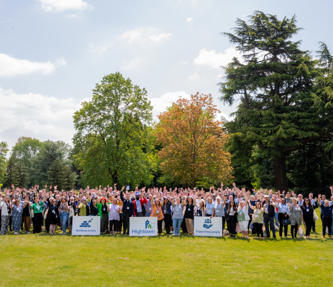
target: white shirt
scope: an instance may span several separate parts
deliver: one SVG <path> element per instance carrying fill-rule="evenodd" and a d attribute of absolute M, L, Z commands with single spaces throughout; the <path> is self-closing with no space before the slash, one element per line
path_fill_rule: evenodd
<path fill-rule="evenodd" d="M 6 216 L 8 216 L 8 209 L 7 205 L 5 201 L 1 201 L 0 203 L 1 215 Z"/>

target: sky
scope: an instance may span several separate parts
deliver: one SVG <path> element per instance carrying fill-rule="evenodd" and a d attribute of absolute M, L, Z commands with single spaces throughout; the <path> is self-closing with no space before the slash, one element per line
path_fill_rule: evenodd
<path fill-rule="evenodd" d="M 34 137 L 43 140 L 62 140 L 70 144 L 74 133 L 72 115 L 80 106 L 81 102 L 91 98 L 93 88 L 106 74 L 120 72 L 137 84 L 147 89 L 153 108 L 154 119 L 180 97 L 186 97 L 198 91 L 207 94 L 212 94 L 215 103 L 221 111 L 221 115 L 230 120 L 238 105 L 229 106 L 221 102 L 218 83 L 223 81 L 224 73 L 223 69 L 238 53 L 222 32 L 231 32 L 237 18 L 245 19 L 256 10 L 288 18 L 295 15 L 299 26 L 303 28 L 294 38 L 302 41 L 301 48 L 315 53 L 318 48 L 318 42 L 323 41 L 333 50 L 332 20 L 333 0 L 281 0 L 277 1 L 269 0 L 125 0 L 120 1 L 108 0 L 0 0 L 0 141 L 6 141 L 11 148 L 20 136 Z"/>

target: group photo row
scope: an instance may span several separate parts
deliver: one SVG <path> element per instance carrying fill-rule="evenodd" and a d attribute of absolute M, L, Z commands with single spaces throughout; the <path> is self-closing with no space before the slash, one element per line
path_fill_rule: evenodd
<path fill-rule="evenodd" d="M 247 238 L 251 236 L 255 238 L 298 238 L 309 239 L 312 233 L 317 233 L 316 224 L 320 216 L 322 234 L 323 238 L 333 236 L 333 186 L 330 186 L 330 195 L 320 194 L 314 196 L 311 192 L 306 198 L 301 194 L 296 194 L 292 191 L 277 191 L 261 189 L 252 191 L 237 187 L 235 182 L 232 187 L 224 187 L 222 183 L 220 188 L 212 187 L 208 190 L 193 188 L 135 188 L 131 191 L 129 186 L 123 187 L 90 188 L 69 191 L 57 190 L 57 186 L 46 186 L 41 190 L 38 185 L 30 189 L 13 188 L 2 190 L 0 198 L 1 224 L 1 234 L 39 233 L 43 232 L 51 234 L 96 235 L 100 234 L 142 236 L 170 235 L 174 236 L 187 235 L 220 237 L 225 236 Z"/>

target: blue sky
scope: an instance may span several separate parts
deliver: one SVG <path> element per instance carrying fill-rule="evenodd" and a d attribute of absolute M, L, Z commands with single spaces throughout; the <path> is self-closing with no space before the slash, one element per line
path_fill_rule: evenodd
<path fill-rule="evenodd" d="M 154 116 L 163 111 L 180 96 L 186 97 L 193 92 L 211 93 L 223 116 L 230 120 L 230 113 L 235 110 L 235 106 L 230 107 L 220 102 L 217 83 L 222 80 L 223 72 L 220 66 L 226 65 L 237 52 L 220 32 L 229 32 L 235 25 L 235 20 L 239 17 L 244 19 L 256 9 L 282 17 L 296 15 L 299 26 L 303 28 L 295 38 L 302 40 L 302 48 L 313 52 L 317 50 L 319 41 L 324 41 L 333 50 L 332 22 L 333 1 L 263 0 L 236 0 L 232 1 L 216 0 L 125 0 L 121 1 L 105 0 L 0 0 L 0 141 L 6 141 L 12 146 L 20 136 L 29 136 L 41 139 L 62 140 L 70 143 L 73 132 L 72 113 L 79 108 L 81 100 L 90 98 L 93 87 L 106 74 L 118 71 L 131 78 L 134 83 L 146 88 L 154 108 Z"/>

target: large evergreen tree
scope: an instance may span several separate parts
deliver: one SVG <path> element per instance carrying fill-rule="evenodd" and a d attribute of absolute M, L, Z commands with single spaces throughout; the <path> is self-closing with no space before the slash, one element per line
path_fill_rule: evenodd
<path fill-rule="evenodd" d="M 278 189 L 287 189 L 288 185 L 287 176 L 287 157 L 304 146 L 321 138 L 323 121 L 318 119 L 320 110 L 316 102 L 316 97 L 323 101 L 322 105 L 327 104 L 327 99 L 316 93 L 316 80 L 322 69 L 316 60 L 312 59 L 309 53 L 300 49 L 300 42 L 292 40 L 298 30 L 295 17 L 279 19 L 275 16 L 258 11 L 251 15 L 248 22 L 238 19 L 234 33 L 225 33 L 243 56 L 239 59 L 234 58 L 226 69 L 226 81 L 221 84 L 222 100 L 231 103 L 239 98 L 240 102 L 234 119 L 228 126 L 231 135 L 232 151 L 241 150 L 233 158 L 233 165 L 239 161 L 245 166 L 253 167 L 257 163 L 261 164 L 262 158 L 266 160 L 266 171 L 271 170 L 274 177 L 274 186 Z M 253 173 L 248 177 L 251 181 L 255 180 Z"/>

